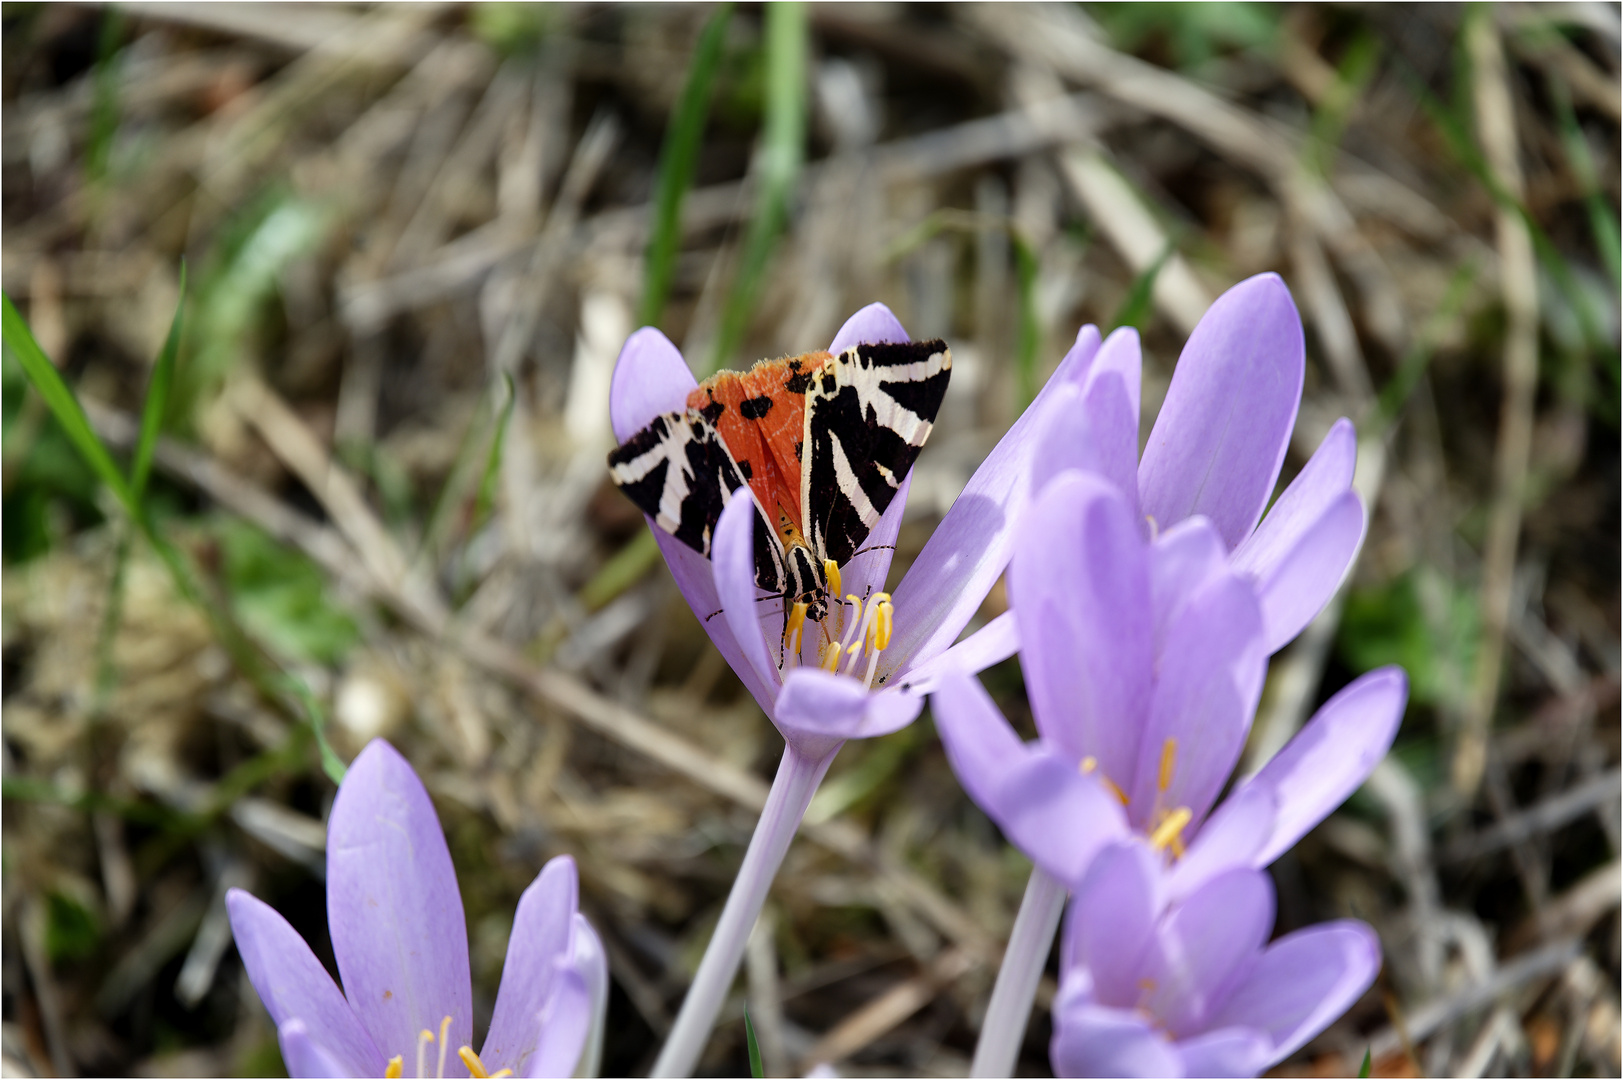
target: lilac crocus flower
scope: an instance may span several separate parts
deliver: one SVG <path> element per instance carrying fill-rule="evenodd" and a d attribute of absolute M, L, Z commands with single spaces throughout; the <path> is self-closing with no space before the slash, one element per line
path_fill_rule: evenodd
<path fill-rule="evenodd" d="M 949 761 L 972 798 L 1038 866 L 1005 960 L 1017 1022 L 1023 1021 L 1066 891 L 1076 891 L 1104 846 L 1136 837 L 1167 861 L 1167 894 L 1177 900 L 1229 869 L 1265 867 L 1347 797 L 1385 755 L 1401 718 L 1407 690 L 1401 669 L 1387 668 L 1364 676 L 1333 697 L 1281 752 L 1210 814 L 1243 748 L 1262 686 L 1267 649 L 1263 614 L 1250 579 L 1227 558 L 1221 537 L 1204 517 L 1191 518 L 1147 541 L 1123 492 L 1095 474 L 1072 470 L 1049 482 L 1030 511 L 1010 568 L 1009 589 L 1028 692 L 1039 734 L 1036 744 L 1023 744 L 977 681 L 963 672 L 942 675 L 931 701 Z M 976 1061 L 993 1074 L 1012 1048 L 998 1036 L 996 1058 Z"/>
<path fill-rule="evenodd" d="M 1180 901 L 1170 902 L 1161 856 L 1144 843 L 1109 844 L 1092 862 L 1070 905 L 1061 953 L 1061 988 L 1055 1003 L 1051 1061 L 1057 1076 L 1250 1077 L 1287 1057 L 1344 1012 L 1370 986 L 1380 966 L 1380 944 L 1371 928 L 1352 919 L 1320 924 L 1268 942 L 1276 911 L 1272 881 L 1264 871 L 1239 866 L 1209 877 Z"/>
<path fill-rule="evenodd" d="M 405 759 L 388 743 L 376 739 L 353 761 L 340 787 L 328 822 L 327 885 L 329 931 L 343 987 L 342 991 L 296 931 L 276 911 L 241 889 L 228 892 L 227 907 L 236 944 L 252 983 L 276 1025 L 285 1066 L 293 1077 L 370 1076 L 570 1076 L 581 1066 L 593 1074 L 608 986 L 604 953 L 594 931 L 577 909 L 578 879 L 572 858 L 552 859 L 519 900 L 491 1024 L 479 1054 L 472 1051 L 473 1023 L 468 945 L 462 903 L 447 844 L 425 788 Z"/>
<path fill-rule="evenodd" d="M 914 720 L 935 677 L 948 668 L 975 672 L 1014 653 L 1013 622 L 1005 615 L 959 644 L 954 643 L 1008 563 L 1015 530 L 1031 494 L 1027 482 L 1039 419 L 1055 406 L 1059 391 L 1077 381 L 1100 344 L 1097 330 L 1087 326 L 1042 392 L 978 469 L 892 596 L 884 588 L 912 477 L 903 483 L 859 553 L 839 571 L 838 596 L 821 628 L 806 627 L 799 651 L 783 650 L 781 603 L 755 586 L 753 546 L 755 515 L 750 499 L 733 499 L 719 517 L 708 560 L 650 522 L 651 530 L 684 597 L 723 656 L 785 738 L 786 750 L 766 806 L 712 940 L 654 1070 L 655 1076 L 688 1075 L 696 1063 L 777 868 L 821 779 L 845 739 L 889 734 Z M 616 437 L 624 442 L 660 414 L 683 410 L 696 381 L 680 353 L 657 329 L 643 328 L 627 339 L 611 385 L 611 420 Z M 836 354 L 856 344 L 909 341 L 904 329 L 884 304 L 871 304 L 848 319 L 828 348 Z"/>
<path fill-rule="evenodd" d="M 1277 274 L 1265 273 L 1237 284 L 1216 300 L 1188 338 L 1140 461 L 1138 451 L 1141 360 L 1137 332 L 1128 327 L 1113 332 L 1078 383 L 1063 389 L 1039 441 L 1031 481 L 1038 488 L 1066 469 L 1081 468 L 1103 476 L 1120 489 L 1139 528 L 1155 536 L 1193 517 L 1204 517 L 1231 563 L 1253 584 L 1260 604 L 1266 650 L 1274 653 L 1303 629 L 1336 592 L 1362 541 L 1366 522 L 1363 504 L 1351 487 L 1357 450 L 1354 429 L 1347 419 L 1338 420 L 1309 461 L 1264 517 L 1296 420 L 1304 374 L 1303 326 L 1287 287 Z"/>

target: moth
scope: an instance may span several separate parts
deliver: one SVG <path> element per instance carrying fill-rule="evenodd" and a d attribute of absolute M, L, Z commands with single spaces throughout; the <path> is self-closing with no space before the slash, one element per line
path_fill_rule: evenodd
<path fill-rule="evenodd" d="M 708 558 L 716 524 L 724 507 L 746 485 L 759 515 L 753 562 L 757 587 L 782 596 L 787 630 L 790 612 L 803 604 L 804 619 L 821 622 L 830 611 L 830 569 L 845 565 L 859 550 L 891 502 L 930 433 L 951 375 L 951 354 L 943 341 L 857 344 L 836 355 L 823 351 L 758 362 L 747 372 L 719 372 L 688 394 L 685 411 L 662 414 L 608 455 L 612 479 L 661 528 Z"/>

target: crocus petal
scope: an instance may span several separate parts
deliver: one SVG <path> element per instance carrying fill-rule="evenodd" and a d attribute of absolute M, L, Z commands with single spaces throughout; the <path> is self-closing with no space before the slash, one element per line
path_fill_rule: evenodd
<path fill-rule="evenodd" d="M 610 400 L 611 423 L 616 439 L 623 443 L 661 414 L 684 410 L 687 395 L 698 385 L 680 352 L 658 329 L 644 326 L 628 337 L 620 353 L 611 379 Z"/>
<path fill-rule="evenodd" d="M 828 350 L 836 356 L 854 345 L 861 343 L 904 343 L 911 340 L 900 322 L 885 304 L 876 302 L 864 307 L 849 317 L 836 334 Z"/>
<path fill-rule="evenodd" d="M 1191 1077 L 1250 1077 L 1258 1075 L 1270 1062 L 1272 1055 L 1272 1042 L 1265 1035 L 1253 1029 L 1232 1027 L 1206 1033 L 1177 1043 L 1174 1049 L 1183 1064 L 1183 1075 Z"/>
<path fill-rule="evenodd" d="M 1301 537 L 1298 543 L 1258 581 L 1257 591 L 1263 614 L 1268 652 L 1282 648 L 1308 625 L 1339 588 L 1364 538 L 1366 518 L 1360 496 L 1354 491 L 1347 489 Z"/>
<path fill-rule="evenodd" d="M 1356 433 L 1350 421 L 1342 417 L 1335 423 L 1308 462 L 1274 503 L 1254 533 L 1234 550 L 1234 566 L 1263 578 L 1296 547 L 1302 537 L 1349 488 L 1353 479 L 1357 453 Z"/>
<path fill-rule="evenodd" d="M 1120 489 L 1137 521 L 1137 488 L 1140 357 L 1138 335 L 1133 328 L 1121 328 L 1111 334 L 1095 355 L 1082 388 L 1061 387 L 1044 418 L 1031 472 L 1032 490 L 1040 491 L 1053 477 L 1066 470 L 1076 468 L 1098 473 Z"/>
<path fill-rule="evenodd" d="M 540 1033 L 539 1045 L 529 1059 L 525 1077 L 569 1077 L 574 1074 L 592 1024 L 591 990 L 584 975 L 571 965 L 559 970 L 552 993 L 545 1006 L 534 1019 Z"/>
<path fill-rule="evenodd" d="M 1130 794 L 1134 824 L 1149 829 L 1156 825 L 1150 817 L 1154 809 L 1188 808 L 1198 826 L 1236 765 L 1260 696 L 1267 658 L 1262 646 L 1260 613 L 1251 587 L 1238 576 L 1227 572 L 1212 580 L 1191 599 L 1168 631 L 1165 652 L 1157 658 L 1158 673 Z M 1174 751 L 1170 777 L 1161 774 L 1169 740 Z"/>
<path fill-rule="evenodd" d="M 1154 936 L 1161 904 L 1157 858 L 1142 842 L 1106 844 L 1095 856 L 1067 910 L 1061 971 L 1084 967 L 1092 979 L 1095 998 L 1100 1004 L 1123 1008 L 1134 1008 L 1144 991 L 1139 982 L 1145 951 Z"/>
<path fill-rule="evenodd" d="M 1287 935 L 1272 943 L 1229 989 L 1222 1005 L 1210 1019 L 1214 1026 L 1234 1025 L 1262 1030 L 1273 1040 L 1273 1050 L 1266 1067 L 1289 1056 L 1343 1013 L 1370 987 L 1380 967 L 1381 947 L 1375 932 L 1361 922 L 1345 920 L 1313 926 Z"/>
<path fill-rule="evenodd" d="M 907 692 L 927 694 L 933 691 L 942 673 L 949 670 L 975 674 L 1014 655 L 1019 649 L 1018 628 L 1013 611 L 1005 611 L 970 636 L 934 658 L 905 672 L 900 678 L 897 688 Z"/>
<path fill-rule="evenodd" d="M 894 495 L 890 504 L 855 556 L 841 570 L 843 593 L 866 597 L 884 590 L 889 569 L 894 556 L 894 546 L 901 527 L 912 478 L 911 470 Z M 807 646 L 813 646 L 812 635 L 807 634 Z M 815 647 L 810 655 L 815 664 Z"/>
<path fill-rule="evenodd" d="M 515 915 L 489 1031 L 479 1057 L 491 1073 L 505 1067 L 522 1074 L 542 1034 L 537 1019 L 552 992 L 561 965 L 569 961 L 572 926 L 578 898 L 578 880 L 574 861 L 567 855 L 552 858 L 521 896 Z"/>
<path fill-rule="evenodd" d="M 1028 472 L 1035 447 L 1038 422 L 1061 386 L 1079 385 L 1097 348 L 1097 331 L 1085 326 L 1071 350 L 1037 396 L 976 471 L 894 593 L 898 621 L 891 647 L 899 661 L 908 666 L 925 662 L 949 648 L 972 617 L 1009 561 L 1016 527 L 1029 499 Z"/>
<path fill-rule="evenodd" d="M 847 739 L 874 737 L 892 733 L 911 722 L 922 708 L 923 699 L 917 695 L 894 692 L 871 693 L 857 679 L 817 669 L 798 668 L 788 674 L 778 700 L 775 721 L 785 738 L 809 759 L 818 760 Z"/>
<path fill-rule="evenodd" d="M 1221 538 L 1205 517 L 1194 517 L 1179 523 L 1158 536 L 1152 544 L 1151 559 L 1151 582 L 1155 629 L 1154 655 L 1161 656 L 1165 650 L 1167 629 L 1191 597 L 1226 569 L 1228 563 Z"/>
<path fill-rule="evenodd" d="M 1075 765 L 1039 743 L 1032 747 L 1021 742 L 978 681 L 959 672 L 944 672 L 930 702 L 950 765 L 973 800 L 996 822 L 1010 841 L 1067 888 L 1075 889 L 1101 845 L 1125 835 L 1126 825 L 1120 802 L 1093 777 L 1080 774 Z"/>
<path fill-rule="evenodd" d="M 1138 475 L 1143 509 L 1163 529 L 1197 513 L 1210 518 L 1231 552 L 1253 530 L 1273 489 L 1297 413 L 1304 375 L 1304 340 L 1301 322 L 1287 287 L 1276 273 L 1255 276 L 1229 289 L 1206 312 L 1187 341 L 1143 455 Z"/>
<path fill-rule="evenodd" d="M 591 1021 L 576 1070 L 581 1075 L 594 1077 L 600 1074 L 601 1055 L 605 1034 L 607 1008 L 610 989 L 606 953 L 599 937 L 584 916 L 578 913 L 573 918 L 574 929 L 572 969 L 583 977 L 588 991 Z"/>
<path fill-rule="evenodd" d="M 328 919 L 332 945 L 347 996 L 374 1043 L 387 1056 L 414 1053 L 418 1033 L 425 1028 L 438 1032 L 442 1017 L 451 1016 L 450 1045 L 455 1047 L 471 1043 L 472 1007 L 465 916 L 445 837 L 425 788 L 405 759 L 388 743 L 375 739 L 356 757 L 338 791 L 329 820 L 327 850 Z"/>
<path fill-rule="evenodd" d="M 230 889 L 225 901 L 236 947 L 252 984 L 278 1029 L 298 1020 L 306 1042 L 318 1043 L 341 1075 L 380 1076 L 386 1060 L 333 980 L 299 934 L 275 910 L 241 889 Z M 327 1074 L 297 1071 L 284 1049 L 284 1059 L 293 1077 Z"/>
<path fill-rule="evenodd" d="M 1161 946 L 1144 972 L 1153 985 L 1144 1004 L 1176 1036 L 1193 1035 L 1211 1029 L 1210 1017 L 1225 999 L 1230 978 L 1256 956 L 1267 941 L 1275 916 L 1272 881 L 1262 872 L 1240 867 L 1212 879 L 1169 912 L 1156 942 Z"/>
<path fill-rule="evenodd" d="M 708 636 L 767 716 L 771 717 L 776 693 L 776 678 L 765 681 L 748 659 L 723 612 L 723 607 L 717 591 L 715 571 L 710 560 L 659 528 L 649 519 L 649 526 L 664 557 L 675 583 Z M 758 641 L 761 635 L 758 630 L 751 638 Z"/>
<path fill-rule="evenodd" d="M 1175 863 L 1168 874 L 1167 887 L 1169 898 L 1174 902 L 1185 898 L 1208 881 L 1226 871 L 1238 867 L 1259 867 L 1265 865 L 1258 857 L 1273 830 L 1277 808 L 1275 795 L 1271 788 L 1252 784 L 1245 786 L 1225 800 L 1199 830 L 1182 858 Z"/>
<path fill-rule="evenodd" d="M 1268 790 L 1277 808 L 1272 832 L 1255 855 L 1254 866 L 1267 866 L 1346 799 L 1369 775 L 1391 747 L 1407 701 L 1407 678 L 1402 669 L 1394 666 L 1368 673 L 1338 692 L 1305 725 L 1245 786 Z"/>
<path fill-rule="evenodd" d="M 376 1071 L 357 1071 L 340 1062 L 339 1058 L 314 1041 L 308 1028 L 301 1020 L 293 1019 L 278 1027 L 278 1041 L 287 1073 L 290 1078 L 363 1077 L 379 1075 Z"/>
<path fill-rule="evenodd" d="M 754 534 L 758 513 L 754 499 L 741 488 L 728 502 L 720 516 L 712 539 L 711 560 L 716 592 L 728 627 L 752 673 L 761 684 L 770 687 L 777 683 L 777 665 L 768 653 L 762 630 L 759 598 L 762 594 L 755 585 Z M 767 707 L 768 717 L 774 716 L 772 707 Z"/>
<path fill-rule="evenodd" d="M 1182 1077 L 1181 1061 L 1166 1037 L 1141 1016 L 1131 1011 L 1086 1004 L 1055 1015 L 1055 1032 L 1050 1046 L 1051 1064 L 1057 1076 L 1064 1077 Z"/>
<path fill-rule="evenodd" d="M 1152 631 L 1148 549 L 1118 489 L 1092 473 L 1069 472 L 1049 484 L 1028 511 L 1009 575 L 1009 591 L 1022 645 L 1021 661 L 1037 726 L 1046 741 L 1065 752 L 1074 766 L 1092 755 L 1106 778 L 1123 785 L 1132 777 L 1138 733 L 1148 709 L 1152 674 Z"/>

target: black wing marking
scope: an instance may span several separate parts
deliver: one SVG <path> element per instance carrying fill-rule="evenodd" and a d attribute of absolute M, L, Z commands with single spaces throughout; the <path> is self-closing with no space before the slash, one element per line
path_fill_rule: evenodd
<path fill-rule="evenodd" d="M 712 424 L 698 413 L 671 413 L 658 416 L 647 426 L 609 454 L 608 462 L 613 480 L 662 529 L 709 558 L 714 529 L 724 507 L 741 487 L 754 502 L 742 473 Z M 755 579 L 758 586 L 782 594 L 787 582 L 782 545 L 757 502 L 757 521 L 754 538 Z"/>
<path fill-rule="evenodd" d="M 857 345 L 829 362 L 808 390 L 806 409 L 806 441 L 802 464 L 802 509 L 807 516 L 813 548 L 842 566 L 855 554 L 887 508 L 930 433 L 950 377 L 951 357 L 944 341 Z"/>

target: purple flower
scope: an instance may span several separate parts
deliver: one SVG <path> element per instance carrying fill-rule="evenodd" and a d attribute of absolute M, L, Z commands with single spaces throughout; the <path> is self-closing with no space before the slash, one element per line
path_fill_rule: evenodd
<path fill-rule="evenodd" d="M 1305 372 L 1302 323 L 1286 286 L 1275 273 L 1249 278 L 1225 292 L 1204 315 L 1185 345 L 1162 407 L 1139 461 L 1140 354 L 1137 333 L 1129 327 L 1115 331 L 1072 385 L 1062 390 L 1039 438 L 1031 482 L 1035 490 L 1063 471 L 1079 467 L 1105 477 L 1123 493 L 1137 526 L 1154 537 L 1198 516 L 1206 519 L 1223 552 L 1257 589 L 1267 652 L 1277 651 L 1312 620 L 1338 588 L 1365 535 L 1365 511 L 1352 485 L 1357 441 L 1350 421 L 1340 419 L 1264 518 L 1294 426 Z"/>
<path fill-rule="evenodd" d="M 602 945 L 578 909 L 575 863 L 566 855 L 552 859 L 520 898 L 491 1024 L 479 1055 L 471 1050 L 473 1019 L 467 938 L 461 898 L 446 841 L 426 790 L 406 760 L 386 742 L 374 739 L 352 763 L 335 799 L 328 827 L 327 882 L 329 932 L 343 988 L 342 992 L 297 932 L 276 911 L 242 890 L 231 890 L 226 901 L 236 943 L 250 979 L 276 1025 L 286 1067 L 294 1077 L 471 1075 L 572 1076 L 589 1042 L 595 1052 L 608 985 Z"/>
<path fill-rule="evenodd" d="M 1008 574 L 1011 606 L 1022 645 L 1021 660 L 1039 739 L 1023 744 L 975 678 L 959 672 L 941 675 L 931 699 L 950 762 L 972 798 L 1039 867 L 1074 892 L 1102 846 L 1137 834 L 1170 860 L 1172 895 L 1184 895 L 1224 869 L 1266 866 L 1346 798 L 1385 755 L 1402 714 L 1408 688 L 1400 668 L 1384 668 L 1358 679 L 1327 702 L 1287 746 L 1207 819 L 1243 748 L 1262 686 L 1266 660 L 1263 617 L 1249 581 L 1225 556 L 1220 535 L 1203 517 L 1191 518 L 1147 541 L 1121 491 L 1093 474 L 1073 470 L 1051 481 L 1029 513 Z"/>
<path fill-rule="evenodd" d="M 799 653 L 781 657 L 782 608 L 754 585 L 752 500 L 733 500 L 717 524 L 710 561 L 649 522 L 677 585 L 721 653 L 786 739 L 810 759 L 821 758 L 847 738 L 887 734 L 914 720 L 934 675 L 948 666 L 977 671 L 1014 653 L 1010 620 L 1002 618 L 954 648 L 953 644 L 1007 564 L 1015 530 L 1031 491 L 1024 479 L 1031 467 L 1039 419 L 1048 413 L 1061 391 L 1079 381 L 1100 342 L 1092 326 L 1084 329 L 1043 392 L 981 465 L 892 596 L 883 592 L 911 481 L 906 479 L 858 555 L 840 570 L 839 595 L 857 598 L 856 602 L 832 603 L 828 620 L 807 626 Z M 617 438 L 623 442 L 661 413 L 681 411 L 696 381 L 678 350 L 658 330 L 644 327 L 627 340 L 616 367 L 611 392 L 612 425 Z M 850 317 L 828 348 L 835 354 L 860 342 L 908 341 L 906 332 L 885 305 L 875 303 Z M 837 674 L 822 668 L 825 658 L 837 667 Z M 1062 417 L 1047 430 L 1064 432 Z"/>
<path fill-rule="evenodd" d="M 1071 901 L 1061 950 L 1061 987 L 1055 1006 L 1051 1065 L 1059 1076 L 1252 1076 L 1285 1058 L 1344 1012 L 1370 986 L 1380 965 L 1380 943 L 1369 926 L 1350 920 L 1320 924 L 1268 942 L 1274 919 L 1274 891 L 1266 872 L 1236 867 L 1209 878 L 1181 901 L 1171 902 L 1159 856 L 1143 843 L 1109 844 L 1093 861 Z"/>

